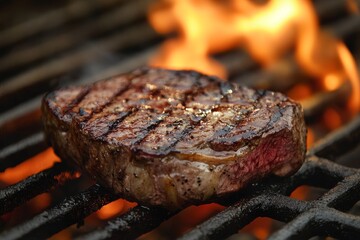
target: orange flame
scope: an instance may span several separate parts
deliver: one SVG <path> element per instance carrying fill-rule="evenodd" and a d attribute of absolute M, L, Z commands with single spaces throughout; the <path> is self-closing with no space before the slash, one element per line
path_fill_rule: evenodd
<path fill-rule="evenodd" d="M 233 39 L 232 28 L 224 28 L 223 24 L 230 21 L 230 17 L 226 15 L 227 11 L 220 9 L 222 7 L 212 1 L 203 0 L 193 1 L 181 1 L 171 0 L 164 2 L 165 6 L 159 5 L 154 6 L 150 11 L 149 19 L 156 30 L 162 33 L 166 33 L 171 31 L 176 27 L 179 33 L 178 37 L 168 41 L 163 45 L 162 50 L 157 56 L 152 59 L 150 64 L 154 66 L 160 66 L 175 69 L 195 69 L 201 72 L 225 77 L 226 73 L 224 67 L 209 57 L 211 52 L 228 49 L 226 45 L 235 46 L 236 44 Z M 226 36 L 219 38 L 218 29 L 224 29 L 221 33 Z M 220 21 L 215 21 L 209 22 L 209 19 L 223 19 Z"/>
<path fill-rule="evenodd" d="M 350 52 L 343 43 L 338 43 L 337 48 L 341 62 L 344 68 L 344 70 L 351 83 L 353 87 L 353 91 L 349 101 L 350 109 L 352 109 L 354 115 L 360 108 L 360 95 L 359 91 L 360 87 L 360 80 L 355 61 L 352 56 Z"/>
<path fill-rule="evenodd" d="M 131 208 L 135 207 L 138 204 L 131 202 L 129 202 L 123 199 L 118 199 L 104 206 L 99 210 L 96 213 L 97 217 L 100 219 L 104 220 L 112 218 L 123 213 L 127 211 Z"/>
<path fill-rule="evenodd" d="M 153 27 L 162 34 L 176 31 L 178 35 L 174 38 L 166 41 L 157 55 L 150 61 L 150 65 L 178 69 L 194 69 L 209 74 L 224 77 L 228 74 L 222 65 L 211 58 L 211 54 L 237 47 L 243 47 L 250 53 L 252 57 L 265 66 L 275 63 L 293 48 L 297 63 L 310 75 L 318 79 L 321 87 L 329 91 L 338 88 L 345 80 L 349 79 L 353 89 L 349 102 L 350 109 L 354 113 L 360 109 L 360 93 L 359 78 L 355 62 L 346 46 L 330 35 L 321 30 L 318 21 L 312 2 L 308 0 L 270 0 L 263 3 L 254 3 L 257 1 L 244 0 L 214 1 L 210 0 L 164 0 L 150 8 L 149 19 Z"/>
<path fill-rule="evenodd" d="M 4 171 L 6 172 L 0 173 L 0 182 L 6 183 L 8 185 L 14 184 L 30 176 L 48 168 L 52 166 L 55 162 L 59 162 L 60 160 L 54 153 L 52 148 L 48 148 L 48 149 L 25 161 L 13 168 L 9 168 Z"/>
<path fill-rule="evenodd" d="M 269 228 L 270 230 L 272 223 L 272 219 L 264 217 L 259 217 L 254 220 L 249 224 L 240 230 L 240 233 L 247 233 L 251 232 L 258 240 L 264 240 L 268 238 L 270 234 Z"/>
<path fill-rule="evenodd" d="M 359 14 L 360 10 L 359 6 L 360 4 L 357 0 L 346 0 L 347 7 L 349 10 L 350 11 L 353 13 Z"/>
<path fill-rule="evenodd" d="M 312 2 L 308 0 L 270 0 L 266 1 L 236 0 L 221 1 L 209 0 L 163 0 L 152 6 L 149 12 L 149 20 L 155 30 L 162 34 L 177 32 L 176 37 L 166 41 L 161 48 L 157 55 L 150 60 L 150 65 L 175 69 L 193 69 L 204 73 L 225 78 L 227 74 L 224 66 L 213 59 L 211 54 L 240 47 L 248 51 L 251 56 L 262 65 L 266 67 L 277 62 L 286 54 L 293 50 L 295 59 L 304 72 L 313 78 L 318 79 L 317 85 L 325 90 L 330 91 L 338 89 L 347 79 L 351 82 L 352 92 L 349 98 L 349 110 L 353 115 L 360 110 L 360 90 L 358 70 L 351 54 L 344 44 L 331 35 L 321 30 Z M 268 220 L 260 219 L 249 225 L 244 231 L 250 231 L 260 239 L 264 239 L 268 236 L 271 222 Z M 289 96 L 299 100 L 309 97 L 314 93 L 314 89 L 305 84 L 298 84 L 288 92 Z M 324 117 L 326 126 L 331 129 L 339 127 L 342 123 L 341 115 L 335 109 L 329 108 L 325 111 Z M 307 142 L 308 147 L 312 145 L 316 137 L 313 130 L 309 128 Z M 308 194 L 306 189 L 300 189 L 291 196 L 301 199 Z M 354 10 L 354 1 L 348 0 Z"/>
<path fill-rule="evenodd" d="M 337 128 L 341 127 L 341 126 L 343 122 L 340 113 L 336 109 L 332 108 L 327 108 L 324 113 L 323 119 L 324 117 L 324 123 L 328 129 L 333 130 L 337 129 Z"/>

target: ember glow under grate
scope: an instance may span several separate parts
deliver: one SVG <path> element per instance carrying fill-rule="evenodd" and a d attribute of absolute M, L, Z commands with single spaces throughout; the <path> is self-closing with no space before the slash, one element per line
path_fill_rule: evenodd
<path fill-rule="evenodd" d="M 93 0 L 89 3 L 83 0 L 65 1 L 59 5 L 27 6 L 22 0 L 17 0 L 12 3 L 1 3 L 0 14 L 1 27 L 0 36 L 0 75 L 0 172 L 7 171 L 47 148 L 41 130 L 39 105 L 42 93 L 60 86 L 85 82 L 91 82 L 144 65 L 162 41 L 162 37 L 154 32 L 145 20 L 146 6 L 150 1 Z M 258 217 L 270 217 L 286 224 L 270 234 L 270 239 L 305 239 L 314 236 L 329 236 L 342 239 L 353 239 L 360 235 L 360 217 L 349 209 L 358 207 L 360 198 L 360 170 L 336 164 L 343 155 L 358 148 L 360 140 L 360 118 L 356 117 L 350 122 L 321 140 L 308 152 L 306 161 L 300 171 L 290 178 L 269 178 L 219 202 L 225 209 L 183 235 L 180 239 L 223 239 L 235 233 Z M 60 190 L 79 180 L 79 175 L 61 163 L 56 163 L 52 166 L 12 185 L 1 183 L 7 186 L 0 189 L 0 239 L 12 239 L 47 238 L 73 224 L 79 224 L 80 230 L 88 224 L 83 225 L 85 217 L 118 198 L 100 186 L 94 185 L 79 189 L 57 200 L 43 211 L 6 228 L 7 216 L 27 201 L 42 193 Z M 262 70 L 245 52 L 227 52 L 216 57 L 229 71 L 230 79 L 255 88 L 270 88 L 280 91 L 285 90 L 303 79 L 303 75 L 290 59 L 285 60 L 286 74 L 277 70 Z M 101 227 L 73 234 L 79 239 L 129 239 L 138 237 L 152 230 L 176 214 L 162 209 L 137 206 L 117 217 L 103 222 Z M 345 39 L 355 53 L 360 54 L 358 43 L 360 24 L 359 15 L 348 14 L 346 2 L 342 0 L 320 1 L 314 1 L 321 20 L 335 35 Z M 345 84 L 337 90 L 313 95 L 303 103 L 307 122 L 315 125 L 319 120 L 319 114 L 330 104 L 346 101 L 350 87 Z M 298 200 L 287 196 L 298 187 L 305 185 L 328 189 L 319 199 L 308 201 Z M 16 19 L 16 11 L 11 18 L 8 13 L 21 6 L 23 10 L 29 7 L 28 17 Z M 56 160 L 43 159 L 51 166 Z M 5 25 L 10 18 L 14 24 Z"/>

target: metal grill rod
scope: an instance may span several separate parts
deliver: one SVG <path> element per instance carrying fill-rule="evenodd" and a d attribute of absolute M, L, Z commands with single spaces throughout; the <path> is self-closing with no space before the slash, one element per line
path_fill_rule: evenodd
<path fill-rule="evenodd" d="M 143 206 L 138 206 L 121 216 L 107 222 L 107 227 L 99 229 L 86 235 L 77 238 L 77 240 L 90 240 L 113 239 L 117 239 L 121 236 L 122 239 L 134 239 L 147 232 L 157 227 L 161 223 L 176 213 L 169 212 L 164 209 L 158 208 L 150 208 Z"/>
<path fill-rule="evenodd" d="M 329 204 L 326 199 L 331 200 L 331 204 L 340 203 L 344 196 L 350 193 L 353 194 L 354 187 L 356 190 L 353 198 L 347 201 L 353 205 L 358 200 L 359 196 L 358 192 L 360 177 L 356 170 L 352 170 L 356 173 L 350 177 L 356 178 L 356 186 L 346 187 L 346 192 L 330 191 L 328 196 L 323 199 L 308 202 L 304 201 L 294 200 L 285 196 L 275 199 L 271 197 L 274 194 L 289 194 L 284 192 L 288 189 L 294 190 L 297 186 L 296 181 L 297 176 L 303 179 L 304 171 L 310 172 L 313 177 L 309 182 L 316 181 L 317 178 L 324 177 L 315 169 L 316 165 L 322 165 L 320 169 L 327 165 L 334 169 L 334 165 L 339 167 L 334 177 L 336 178 L 344 168 L 340 166 L 322 159 L 316 160 L 312 159 L 305 163 L 305 170 L 302 170 L 297 174 L 287 179 L 281 184 L 275 184 L 275 187 L 266 182 L 263 186 L 259 185 L 259 189 L 252 192 L 246 197 L 234 205 L 229 207 L 212 218 L 199 225 L 194 229 L 186 234 L 181 239 L 217 239 L 221 237 L 229 236 L 258 217 L 270 217 L 282 221 L 289 221 L 294 218 L 302 212 L 306 213 L 314 208 L 319 215 L 324 205 Z M 299 229 L 299 236 L 303 238 L 307 233 L 305 228 Z M 288 208 L 280 208 L 287 203 L 291 203 Z M 351 233 L 360 231 L 360 226 Z M 345 187 L 340 183 L 337 189 Z M 291 231 L 291 228 L 287 229 L 285 226 L 284 231 Z M 285 191 L 281 193 L 276 193 L 280 190 Z M 287 238 L 273 238 L 276 239 L 289 239 Z M 256 195 L 261 191 L 262 195 Z M 331 172 L 332 169 L 327 170 Z"/>
<path fill-rule="evenodd" d="M 348 214 L 329 208 L 314 208 L 302 214 L 298 217 L 289 223 L 285 225 L 282 229 L 272 235 L 268 240 L 276 240 L 299 239 L 307 239 L 313 236 L 318 235 L 325 236 L 323 235 L 328 235 L 342 239 L 347 239 L 351 240 L 360 237 L 360 217 Z"/>
<path fill-rule="evenodd" d="M 104 52 L 111 52 L 137 45 L 143 43 L 144 39 L 151 41 L 158 38 L 157 34 L 152 30 L 148 24 L 142 23 L 121 32 L 95 42 L 90 46 L 82 48 L 67 55 L 52 60 L 33 68 L 14 77 L 1 84 L 0 93 L 0 103 L 8 109 L 23 101 L 27 100 L 33 96 L 45 91 L 45 90 L 49 90 L 50 83 L 54 84 L 56 82 L 54 78 L 62 74 L 69 72 L 78 68 L 86 63 L 91 59 L 101 58 Z M 31 94 L 31 95 L 25 92 L 30 90 Z M 37 89 L 33 89 L 36 85 Z M 24 92 L 23 96 L 20 95 Z"/>
<path fill-rule="evenodd" d="M 13 27 L 4 30 L 0 32 L 0 48 L 6 47 L 10 45 L 18 42 L 45 31 L 53 29 L 54 27 L 58 27 L 72 21 L 86 17 L 103 8 L 111 7 L 124 0 L 105 0 L 100 1 L 96 0 L 87 1 L 81 1 L 77 0 L 66 6 L 48 12 L 35 18 L 31 19 Z"/>
<path fill-rule="evenodd" d="M 119 29 L 125 25 L 129 25 L 139 19 L 145 18 L 146 12 L 146 6 L 150 0 L 138 0 L 136 1 L 131 1 L 115 8 L 110 11 L 104 13 L 100 16 L 89 21 L 85 21 L 60 33 L 50 37 L 30 46 L 26 49 L 22 48 L 19 50 L 16 49 L 0 59 L 0 72 L 5 72 L 15 68 L 20 69 L 25 66 L 41 60 L 47 59 L 54 55 L 75 47 L 85 42 L 89 42 L 91 38 L 101 34 Z"/>
<path fill-rule="evenodd" d="M 339 129 L 333 132 L 321 139 L 316 143 L 314 147 L 309 150 L 308 155 L 314 155 L 325 158 L 333 160 L 345 153 L 356 147 L 360 141 L 360 115 L 359 115 L 347 124 Z"/>
<path fill-rule="evenodd" d="M 44 135 L 42 132 L 38 132 L 15 143 L 0 150 L 0 173 L 6 169 L 17 165 L 27 159 L 44 150 L 48 147 L 44 139 Z"/>
<path fill-rule="evenodd" d="M 57 186 L 62 184 L 66 181 L 75 178 L 75 174 L 62 164 L 57 162 L 53 167 L 50 168 L 33 175 L 20 182 L 16 184 L 12 185 L 0 190 L 0 215 L 10 211 L 28 200 Z"/>
<path fill-rule="evenodd" d="M 0 239 L 6 239 L 10 240 L 15 239 L 41 239 L 46 238 L 63 229 L 77 222 L 82 222 L 85 217 L 99 209 L 104 205 L 116 199 L 114 195 L 99 185 L 93 185 L 88 189 L 73 196 L 68 197 L 58 204 L 48 209 L 31 219 L 11 229 L 0 234 Z"/>

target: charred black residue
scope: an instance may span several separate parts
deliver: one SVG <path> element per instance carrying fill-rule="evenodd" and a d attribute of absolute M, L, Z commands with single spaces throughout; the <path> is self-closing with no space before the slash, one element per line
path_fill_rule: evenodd
<path fill-rule="evenodd" d="M 105 134 L 107 134 L 114 130 L 129 114 L 130 116 L 130 112 L 120 112 L 122 113 L 118 114 L 117 118 L 115 120 L 111 121 L 108 122 L 108 128 L 109 132 L 107 133 Z"/>
<path fill-rule="evenodd" d="M 196 183 L 197 181 L 198 186 L 201 186 L 202 181 L 200 177 L 197 177 Z"/>
<path fill-rule="evenodd" d="M 221 82 L 220 85 L 220 91 L 223 98 L 222 97 L 222 102 L 228 102 L 228 95 L 232 93 L 233 89 L 232 91 L 232 85 L 228 82 Z"/>
<path fill-rule="evenodd" d="M 79 109 L 79 114 L 80 116 L 84 116 L 88 115 L 88 112 L 84 109 L 81 107 Z"/>
<path fill-rule="evenodd" d="M 263 89 L 260 89 L 256 90 L 255 100 L 258 101 L 260 101 L 268 92 L 268 91 Z"/>
<path fill-rule="evenodd" d="M 184 185 L 188 183 L 188 181 L 187 177 L 186 177 L 182 175 L 180 178 L 180 181 L 181 185 Z"/>

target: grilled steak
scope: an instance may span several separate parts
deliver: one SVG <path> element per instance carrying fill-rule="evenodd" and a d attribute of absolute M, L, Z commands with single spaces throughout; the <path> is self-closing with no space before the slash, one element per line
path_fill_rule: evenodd
<path fill-rule="evenodd" d="M 157 205 L 169 208 L 179 208 L 189 204 L 196 203 L 239 190 L 249 183 L 270 174 L 282 176 L 289 175 L 298 169 L 304 160 L 306 131 L 301 106 L 280 93 L 246 88 L 192 71 L 177 71 L 149 68 L 142 68 L 135 71 L 95 83 L 91 85 L 66 88 L 49 93 L 44 97 L 42 107 L 46 136 L 58 155 L 65 161 L 74 164 L 94 178 L 98 182 L 124 197 L 144 204 Z"/>

